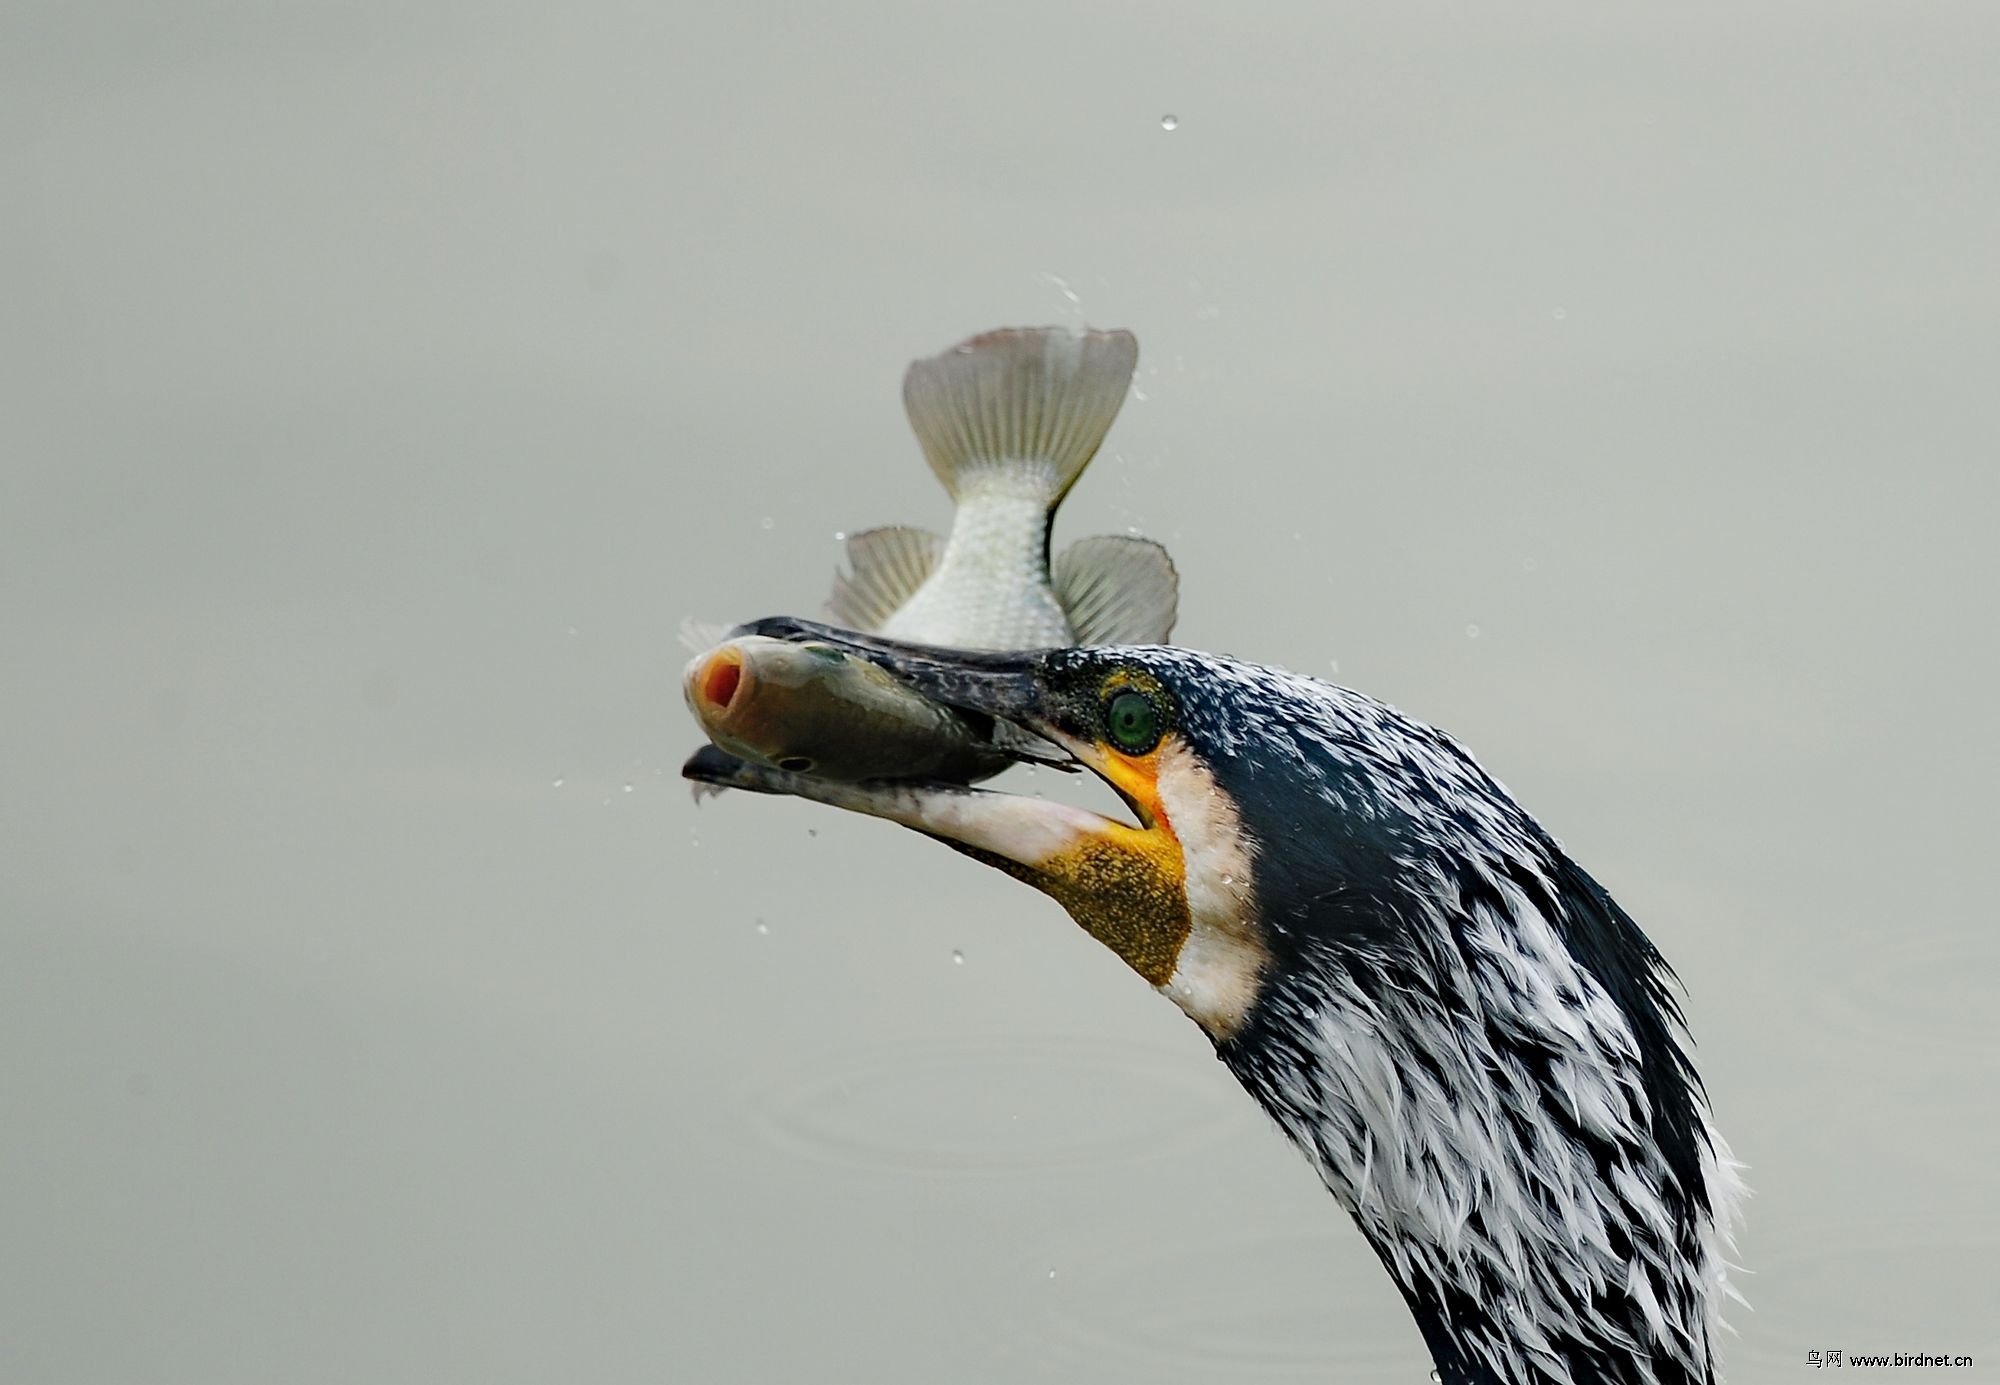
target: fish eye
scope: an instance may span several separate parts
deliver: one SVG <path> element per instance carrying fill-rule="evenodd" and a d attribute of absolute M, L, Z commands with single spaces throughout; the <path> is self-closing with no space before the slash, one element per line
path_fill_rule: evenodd
<path fill-rule="evenodd" d="M 1110 739 L 1122 751 L 1135 755 L 1147 753 L 1158 743 L 1161 733 L 1159 712 L 1152 699 L 1140 692 L 1128 689 L 1115 693 L 1105 705 L 1104 718 Z"/>

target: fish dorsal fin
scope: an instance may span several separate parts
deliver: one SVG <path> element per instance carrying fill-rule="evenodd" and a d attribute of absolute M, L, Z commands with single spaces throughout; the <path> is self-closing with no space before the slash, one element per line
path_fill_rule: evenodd
<path fill-rule="evenodd" d="M 939 354 L 911 364 L 903 381 L 906 412 L 934 472 L 955 500 L 968 473 L 998 466 L 1040 463 L 1048 468 L 1052 504 L 1066 494 L 1097 450 L 1126 398 L 1137 359 L 1137 341 L 1129 331 L 1074 331 L 1065 327 L 999 329 L 983 333 Z"/>
<path fill-rule="evenodd" d="M 1167 642 L 1177 616 L 1178 576 L 1166 549 L 1152 540 L 1123 536 L 1097 536 L 1076 541 L 1059 556 L 1052 569 L 1052 584 L 1079 644 L 1154 644 Z"/>
<path fill-rule="evenodd" d="M 827 611 L 835 623 L 863 632 L 874 632 L 914 594 L 935 567 L 943 548 L 943 538 L 929 531 L 909 526 L 886 526 L 854 534 L 846 540 L 846 555 L 853 574 L 836 573 Z"/>

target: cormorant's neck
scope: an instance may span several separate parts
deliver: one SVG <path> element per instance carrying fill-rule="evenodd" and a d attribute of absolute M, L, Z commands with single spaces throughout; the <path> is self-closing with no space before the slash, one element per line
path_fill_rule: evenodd
<path fill-rule="evenodd" d="M 1399 1285 L 1432 1358 L 1438 1385 L 1510 1385 L 1503 1377 L 1468 1353 L 1466 1344 L 1454 1325 L 1453 1316 L 1434 1295 L 1416 1292 L 1408 1285 Z"/>
<path fill-rule="evenodd" d="M 1549 932 L 1515 920 L 1501 962 L 1502 935 L 1473 919 L 1466 928 L 1465 952 L 1443 966 L 1333 951 L 1288 959 L 1242 1031 L 1217 1051 L 1301 1150 L 1368 1239 L 1410 1305 L 1444 1381 L 1472 1385 L 1709 1385 L 1722 1269 L 1709 1185 L 1722 1176 L 1695 1093 L 1657 1092 L 1625 1014 Z M 1701 1164 L 1690 1187 L 1666 1158 L 1658 1133 L 1676 1102 L 1701 1132 Z M 1508 985 L 1547 988 L 1547 998 L 1504 995 Z"/>

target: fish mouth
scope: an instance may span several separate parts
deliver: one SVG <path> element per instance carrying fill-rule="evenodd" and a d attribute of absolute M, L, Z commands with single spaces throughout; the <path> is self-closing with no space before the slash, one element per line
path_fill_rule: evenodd
<path fill-rule="evenodd" d="M 737 649 L 726 645 L 697 656 L 690 662 L 684 675 L 684 689 L 690 705 L 726 713 L 735 702 L 739 692 L 743 692 L 746 673 L 745 661 Z"/>
<path fill-rule="evenodd" d="M 760 761 L 764 759 L 742 735 L 746 711 L 754 705 L 760 680 L 756 670 L 734 643 L 725 643 L 694 657 L 683 671 L 682 686 L 685 703 L 714 743 L 710 748 L 732 760 Z M 800 759 L 788 768 L 803 770 L 811 768 L 810 760 Z M 721 764 L 709 756 L 702 763 Z"/>
<path fill-rule="evenodd" d="M 727 643 L 696 656 L 686 667 L 682 677 L 683 699 L 714 743 L 732 759 L 758 760 L 763 759 L 741 735 L 746 710 L 754 705 L 760 677 L 738 647 Z M 801 771 L 811 767 L 809 761 L 802 759 L 787 767 Z"/>

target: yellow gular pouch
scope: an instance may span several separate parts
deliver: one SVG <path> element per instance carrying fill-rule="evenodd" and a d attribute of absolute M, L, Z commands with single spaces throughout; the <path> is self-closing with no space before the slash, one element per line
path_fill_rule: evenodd
<path fill-rule="evenodd" d="M 1173 977 L 1191 928 L 1181 845 L 1159 800 L 1157 781 L 1161 758 L 1175 743 L 1162 737 L 1143 755 L 1127 754 L 1102 741 L 1071 746 L 1124 797 L 1140 819 L 1139 827 L 1104 819 L 1030 864 L 976 851 L 971 854 L 1048 894 L 1065 908 L 1080 926 L 1116 953 L 1149 984 L 1162 987 Z M 1112 679 L 1123 687 L 1137 681 L 1121 674 Z"/>
<path fill-rule="evenodd" d="M 1059 902 L 1086 931 L 1113 950 L 1150 984 L 1161 987 L 1173 976 L 1190 926 L 1179 849 L 1169 833 L 1134 830 L 1117 823 L 1104 839 L 1088 841 L 1043 863 L 1044 878 L 1033 882 Z"/>

